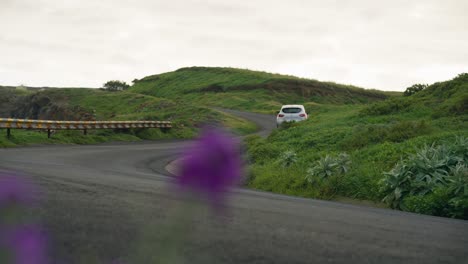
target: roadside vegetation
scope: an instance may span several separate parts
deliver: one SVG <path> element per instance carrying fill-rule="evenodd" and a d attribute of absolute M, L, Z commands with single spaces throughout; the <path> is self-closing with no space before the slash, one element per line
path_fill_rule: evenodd
<path fill-rule="evenodd" d="M 452 80 L 433 84 L 407 96 L 395 97 L 368 105 L 355 105 L 305 104 L 309 114 L 309 120 L 300 123 L 286 124 L 265 139 L 255 136 L 250 136 L 246 139 L 250 169 L 246 184 L 250 187 L 279 193 L 324 199 L 338 199 L 342 197 L 369 201 L 397 209 L 427 214 L 468 219 L 468 172 L 466 163 L 468 158 L 468 127 L 467 123 L 468 95 L 468 74 L 461 74 Z"/>
<path fill-rule="evenodd" d="M 5 117 L 53 120 L 168 120 L 173 122 L 174 128 L 169 130 L 151 129 L 109 130 L 90 130 L 86 136 L 80 131 L 69 131 L 57 130 L 50 140 L 43 131 L 12 130 L 12 135 L 9 140 L 6 136 L 6 130 L 0 131 L 0 147 L 10 147 L 19 145 L 38 144 L 56 144 L 60 143 L 71 144 L 88 144 L 112 141 L 135 141 L 147 139 L 190 138 L 194 137 L 202 126 L 212 124 L 221 124 L 231 129 L 238 134 L 250 133 L 256 130 L 255 124 L 231 115 L 218 111 L 188 103 L 176 103 L 171 100 L 158 98 L 148 95 L 139 94 L 128 91 L 111 91 L 81 88 L 51 89 L 35 92 L 25 92 L 18 95 L 17 91 L 5 88 L 0 90 L 11 95 L 10 99 L 7 103 L 1 105 Z"/>

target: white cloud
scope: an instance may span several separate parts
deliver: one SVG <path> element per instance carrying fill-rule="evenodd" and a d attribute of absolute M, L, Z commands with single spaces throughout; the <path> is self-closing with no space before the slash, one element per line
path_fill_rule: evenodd
<path fill-rule="evenodd" d="M 294 0 L 286 1 L 258 0 L 241 2 L 214 0 L 176 0 L 172 1 L 152 0 L 98 0 L 1 0 L 0 5 L 0 84 L 18 84 L 58 86 L 86 86 L 97 87 L 109 79 L 122 79 L 127 81 L 147 75 L 174 70 L 186 66 L 230 66 L 270 71 L 387 90 L 401 90 L 415 82 L 429 83 L 446 79 L 468 70 L 468 51 L 465 46 L 468 41 L 468 20 L 463 11 L 468 9 L 468 1 L 460 0 L 439 1 L 435 0 L 393 1 L 352 0 L 348 1 L 308 1 Z"/>

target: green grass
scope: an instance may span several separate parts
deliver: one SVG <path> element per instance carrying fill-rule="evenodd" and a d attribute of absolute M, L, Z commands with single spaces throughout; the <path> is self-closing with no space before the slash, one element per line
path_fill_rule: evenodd
<path fill-rule="evenodd" d="M 133 134 L 125 133 L 115 133 L 110 130 L 99 130 L 89 131 L 87 135 L 83 135 L 83 132 L 79 131 L 57 131 L 51 138 L 47 138 L 47 132 L 15 129 L 11 131 L 11 138 L 7 138 L 5 129 L 0 129 L 0 147 L 10 147 L 40 144 L 94 144 L 112 141 L 139 141 L 142 139 Z"/>
<path fill-rule="evenodd" d="M 11 139 L 0 136 L 0 146 L 7 147 L 32 144 L 57 144 L 61 143 L 82 144 L 96 143 L 110 141 L 135 141 L 144 139 L 191 138 L 197 134 L 200 127 L 209 124 L 222 124 L 237 134 L 245 134 L 257 130 L 254 124 L 243 119 L 215 110 L 205 107 L 200 107 L 190 103 L 176 103 L 172 100 L 157 98 L 153 96 L 134 93 L 130 91 L 112 92 L 97 89 L 75 88 L 68 88 L 60 89 L 56 88 L 25 95 L 23 111 L 27 113 L 31 111 L 31 102 L 39 102 L 44 101 L 49 103 L 42 105 L 38 114 L 38 119 L 68 120 L 86 120 L 90 117 L 97 120 L 168 120 L 173 122 L 173 128 L 164 132 L 158 129 L 135 129 L 116 132 L 112 130 L 101 130 L 91 131 L 88 136 L 83 136 L 79 131 L 59 131 L 50 140 L 42 133 L 34 131 L 11 130 L 14 135 Z"/>
<path fill-rule="evenodd" d="M 335 104 L 360 104 L 382 100 L 397 94 L 373 90 L 367 90 L 352 86 L 299 78 L 292 76 L 240 69 L 228 68 L 192 67 L 190 68 L 183 68 L 176 71 L 146 77 L 136 82 L 131 88 L 133 92 L 171 99 L 177 102 L 182 101 L 195 102 L 199 105 L 213 106 L 269 113 L 273 113 L 283 104 L 294 102 L 299 103 L 313 102 Z"/>
<path fill-rule="evenodd" d="M 452 142 L 458 136 L 468 137 L 466 98 L 468 94 L 468 75 L 461 75 L 453 80 L 432 85 L 425 90 L 410 97 L 397 97 L 370 105 L 355 104 L 351 105 L 339 105 L 311 103 L 306 105 L 310 118 L 305 122 L 286 124 L 274 132 L 266 139 L 254 136 L 248 137 L 246 140 L 251 167 L 247 180 L 247 185 L 252 188 L 299 196 L 325 199 L 346 198 L 367 200 L 379 203 L 385 195 L 381 190 L 380 182 L 384 176 L 383 172 L 391 170 L 398 161 L 407 157 L 426 144 Z M 319 160 L 327 155 L 337 155 L 341 153 L 350 154 L 351 164 L 347 173 L 341 176 L 335 175 L 326 180 L 310 182 L 306 179 L 308 169 L 317 165 Z M 280 156 L 287 151 L 294 151 L 299 159 L 291 167 L 285 167 Z"/>
<path fill-rule="evenodd" d="M 435 119 L 446 116 L 456 116 L 465 115 L 468 108 L 468 73 L 464 73 L 449 81 L 435 83 L 424 90 L 408 97 L 399 97 L 388 100 L 384 103 L 375 104 L 362 110 L 362 115 L 367 116 L 378 116 L 396 114 L 405 116 L 420 117 L 431 117 Z"/>

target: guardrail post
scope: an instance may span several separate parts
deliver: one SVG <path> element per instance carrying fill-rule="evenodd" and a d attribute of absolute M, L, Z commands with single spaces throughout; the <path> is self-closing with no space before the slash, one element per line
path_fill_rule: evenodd
<path fill-rule="evenodd" d="M 49 129 L 47 129 L 47 134 L 49 139 L 51 136 L 51 130 Z"/>
<path fill-rule="evenodd" d="M 11 132 L 10 128 L 7 128 L 7 137 L 9 140 L 11 136 Z"/>

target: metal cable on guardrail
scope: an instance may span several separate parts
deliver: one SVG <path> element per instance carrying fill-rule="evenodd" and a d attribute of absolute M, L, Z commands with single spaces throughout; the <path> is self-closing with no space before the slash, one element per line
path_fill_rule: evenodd
<path fill-rule="evenodd" d="M 67 121 L 45 120 L 16 119 L 9 118 L 0 118 L 0 128 L 7 128 L 7 136 L 10 137 L 10 129 L 42 129 L 48 131 L 48 136 L 49 138 L 52 130 L 83 130 L 86 136 L 88 129 L 108 129 L 131 128 L 160 128 L 167 129 L 172 127 L 172 122 L 168 121 Z"/>

